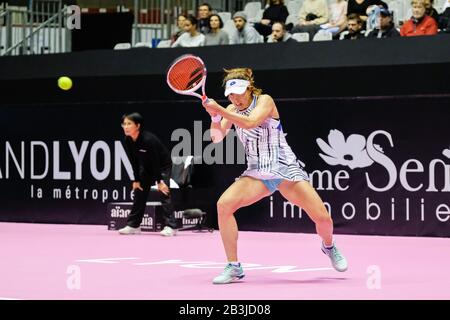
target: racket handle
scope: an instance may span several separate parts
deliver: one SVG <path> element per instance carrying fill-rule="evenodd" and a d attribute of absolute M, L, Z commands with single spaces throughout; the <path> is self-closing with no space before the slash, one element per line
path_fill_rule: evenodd
<path fill-rule="evenodd" d="M 202 103 L 208 103 L 209 101 L 208 97 L 205 95 L 203 95 L 202 98 Z"/>

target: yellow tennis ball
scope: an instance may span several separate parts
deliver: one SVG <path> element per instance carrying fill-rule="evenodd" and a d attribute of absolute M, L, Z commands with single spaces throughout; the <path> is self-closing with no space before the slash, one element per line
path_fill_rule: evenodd
<path fill-rule="evenodd" d="M 58 79 L 58 86 L 63 90 L 67 90 L 71 89 L 71 88 L 73 84 L 71 79 L 70 78 L 66 76 L 63 76 Z"/>

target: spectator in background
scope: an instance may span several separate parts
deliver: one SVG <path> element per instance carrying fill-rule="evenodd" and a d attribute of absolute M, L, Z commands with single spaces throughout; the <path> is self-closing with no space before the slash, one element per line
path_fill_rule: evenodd
<path fill-rule="evenodd" d="M 171 47 L 196 47 L 204 45 L 205 36 L 197 31 L 197 19 L 192 16 L 188 16 L 184 24 L 184 33 L 173 43 Z"/>
<path fill-rule="evenodd" d="M 401 36 L 412 36 L 433 35 L 437 34 L 437 25 L 436 21 L 432 18 L 426 15 L 426 11 L 425 0 L 412 0 L 411 4 L 412 8 L 412 17 L 404 23 L 400 31 Z"/>
<path fill-rule="evenodd" d="M 209 31 L 205 36 L 205 41 L 204 45 L 206 46 L 213 45 L 225 45 L 229 44 L 229 35 L 222 29 L 224 24 L 220 16 L 216 14 L 214 14 L 210 16 L 209 23 Z"/>
<path fill-rule="evenodd" d="M 382 8 L 379 13 L 379 24 L 378 22 L 379 27 L 372 30 L 368 35 L 369 38 L 382 38 L 399 37 L 400 35 L 399 31 L 396 29 L 393 20 L 393 14 L 389 10 Z"/>
<path fill-rule="evenodd" d="M 233 16 L 233 18 L 236 29 L 230 36 L 230 44 L 244 44 L 259 43 L 263 42 L 260 34 L 251 26 L 247 22 L 247 18 L 246 14 L 242 11 L 237 11 Z"/>
<path fill-rule="evenodd" d="M 254 28 L 258 31 L 259 34 L 264 36 L 265 40 L 272 32 L 272 25 L 276 22 L 280 22 L 285 23 L 286 20 L 289 14 L 287 7 L 284 4 L 284 0 L 269 0 L 269 5 L 264 11 L 262 19 L 260 22 L 254 24 Z"/>
<path fill-rule="evenodd" d="M 171 36 L 171 44 L 173 44 L 179 37 L 183 32 L 184 34 L 184 26 L 186 19 L 186 15 L 180 14 L 177 18 L 177 26 L 179 30 Z"/>
<path fill-rule="evenodd" d="M 439 14 L 437 11 L 433 6 L 434 0 L 425 0 L 426 15 L 427 15 L 431 17 L 438 23 L 439 19 Z"/>
<path fill-rule="evenodd" d="M 447 1 L 444 6 L 445 9 L 439 17 L 439 27 L 442 31 L 443 32 L 447 33 L 450 32 L 450 0 L 447 0 Z"/>
<path fill-rule="evenodd" d="M 320 29 L 320 25 L 327 23 L 329 20 L 329 14 L 327 2 L 326 0 L 305 0 L 303 3 L 299 13 L 299 23 L 292 28 L 291 33 L 298 33 L 305 32 L 309 33 L 310 40 L 312 40 L 316 32 Z"/>
<path fill-rule="evenodd" d="M 354 14 L 358 14 L 360 18 L 363 22 L 363 29 L 367 28 L 366 27 L 366 22 L 368 18 L 368 16 L 372 10 L 373 9 L 369 7 L 376 6 L 380 6 L 385 8 L 388 9 L 388 5 L 384 2 L 380 0 L 348 0 L 348 4 L 347 15 Z"/>
<path fill-rule="evenodd" d="M 347 1 L 343 0 L 336 0 L 332 3 L 331 3 L 329 8 L 330 18 L 329 22 L 324 24 L 320 25 L 320 29 L 319 32 L 326 31 L 331 33 L 335 36 L 345 29 L 347 25 Z"/>
<path fill-rule="evenodd" d="M 206 3 L 201 3 L 203 4 L 199 5 L 197 9 L 198 13 L 197 15 L 198 19 L 198 30 L 203 34 L 205 34 L 209 32 L 209 19 L 212 14 L 212 8 L 210 4 Z"/>
<path fill-rule="evenodd" d="M 359 15 L 355 14 L 349 14 L 347 17 L 347 26 L 348 34 L 345 35 L 343 39 L 349 40 L 347 39 L 353 40 L 357 39 L 364 38 L 364 35 L 362 27 L 363 27 L 363 22 Z"/>
<path fill-rule="evenodd" d="M 285 24 L 281 22 L 274 22 L 272 25 L 272 32 L 267 41 L 269 43 L 290 42 L 297 42 L 296 40 L 292 38 L 290 34 L 287 32 Z"/>

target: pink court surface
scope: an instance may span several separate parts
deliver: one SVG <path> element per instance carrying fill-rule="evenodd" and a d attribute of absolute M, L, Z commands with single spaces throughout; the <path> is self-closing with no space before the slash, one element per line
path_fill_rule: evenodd
<path fill-rule="evenodd" d="M 240 282 L 227 285 L 213 285 L 210 280 L 223 270 L 225 260 L 219 232 L 195 233 L 191 231 L 181 231 L 176 237 L 166 238 L 156 233 L 143 233 L 139 235 L 123 236 L 114 231 L 108 231 L 105 226 L 5 223 L 0 223 L 0 299 L 52 300 L 56 299 L 161 300 L 277 300 L 356 299 L 360 300 L 397 299 L 450 299 L 450 279 L 447 274 L 450 269 L 450 238 L 435 238 L 335 235 L 336 242 L 349 261 L 348 272 L 340 273 L 333 270 L 328 259 L 320 250 L 320 240 L 316 234 L 273 233 L 259 232 L 241 232 L 239 240 L 241 258 L 247 276 Z"/>

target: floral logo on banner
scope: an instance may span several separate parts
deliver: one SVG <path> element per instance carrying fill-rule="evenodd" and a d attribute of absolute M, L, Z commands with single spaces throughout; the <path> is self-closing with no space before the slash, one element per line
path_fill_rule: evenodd
<path fill-rule="evenodd" d="M 351 134 L 346 140 L 343 133 L 336 129 L 332 129 L 328 135 L 328 144 L 321 138 L 315 139 L 318 145 L 325 154 L 319 153 L 320 157 L 328 164 L 333 166 L 340 165 L 347 166 L 351 169 L 368 167 L 373 164 L 374 161 L 370 158 L 366 149 L 366 139 L 364 136 L 357 134 Z M 378 151 L 383 152 L 382 148 L 378 145 L 373 145 Z"/>

